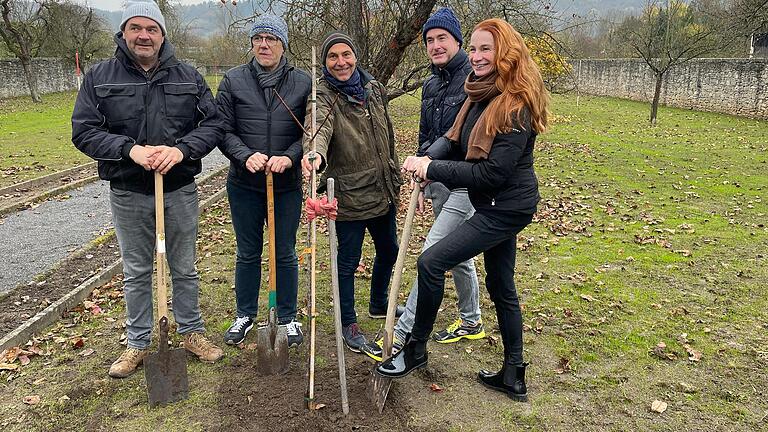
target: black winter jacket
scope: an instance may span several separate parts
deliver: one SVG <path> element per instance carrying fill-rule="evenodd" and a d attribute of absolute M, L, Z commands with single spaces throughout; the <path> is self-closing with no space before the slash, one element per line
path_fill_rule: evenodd
<path fill-rule="evenodd" d="M 432 65 L 432 74 L 425 82 L 422 89 L 422 98 L 419 137 L 419 145 L 418 156 L 423 156 L 428 146 L 438 138 L 445 134 L 449 130 L 466 98 L 464 90 L 464 85 L 466 78 L 472 69 L 465 51 L 459 50 L 443 69 Z"/>
<path fill-rule="evenodd" d="M 194 181 L 194 176 L 201 172 L 201 159 L 215 148 L 222 136 L 219 116 L 213 97 L 202 76 L 191 66 L 176 60 L 173 47 L 167 39 L 160 49 L 158 66 L 149 77 L 135 64 L 120 31 L 114 36 L 117 47 L 114 58 L 96 64 L 86 74 L 72 114 L 72 141 L 78 149 L 97 161 L 100 178 L 110 181 L 111 187 L 150 195 L 154 193 L 153 172 L 145 170 L 128 156 L 133 145 L 160 145 L 175 146 L 184 154 L 184 159 L 170 170 L 164 177 L 164 191 L 170 192 Z"/>
<path fill-rule="evenodd" d="M 286 69 L 275 89 L 290 108 L 289 112 L 271 88 L 265 92 L 260 86 L 256 76 L 256 71 L 253 60 L 248 64 L 235 67 L 226 73 L 219 87 L 216 98 L 226 133 L 224 139 L 219 146 L 221 150 L 230 160 L 229 180 L 237 185 L 262 192 L 266 192 L 266 178 L 264 170 L 253 174 L 245 168 L 245 163 L 250 156 L 257 152 L 270 156 L 288 156 L 292 162 L 292 167 L 281 174 L 274 174 L 274 190 L 280 192 L 301 188 L 301 160 L 303 156 L 302 143 L 303 131 L 296 121 L 303 122 L 306 112 L 307 100 L 311 92 L 311 79 L 307 73 L 290 65 Z"/>
<path fill-rule="evenodd" d="M 427 179 L 441 182 L 450 188 L 467 187 L 471 202 L 477 211 L 506 211 L 524 214 L 532 214 L 536 212 L 536 206 L 539 200 L 538 183 L 533 167 L 533 153 L 536 134 L 531 127 L 529 114 L 525 110 L 521 116 L 522 122 L 514 127 L 511 132 L 495 136 L 488 159 L 484 160 L 463 160 L 467 152 L 469 135 L 480 115 L 487 108 L 488 102 L 472 104 L 462 129 L 460 143 L 452 142 L 451 160 L 434 160 L 430 163 L 427 174 Z"/>

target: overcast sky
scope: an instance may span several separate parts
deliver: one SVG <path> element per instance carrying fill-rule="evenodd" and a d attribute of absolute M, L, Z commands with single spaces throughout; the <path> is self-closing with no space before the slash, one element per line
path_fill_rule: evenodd
<path fill-rule="evenodd" d="M 110 10 L 121 10 L 126 0 L 87 0 L 88 4 L 94 7 L 99 9 Z M 180 3 L 185 4 L 195 4 L 202 3 L 207 0 L 180 0 Z M 87 1 L 82 1 L 84 3 Z"/>

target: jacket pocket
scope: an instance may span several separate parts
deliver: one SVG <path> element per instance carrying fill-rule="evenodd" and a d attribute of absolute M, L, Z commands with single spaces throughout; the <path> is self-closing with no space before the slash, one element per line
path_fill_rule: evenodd
<path fill-rule="evenodd" d="M 165 101 L 166 116 L 170 118 L 178 118 L 193 119 L 195 115 L 197 107 L 197 97 L 198 89 L 196 83 L 167 83 L 162 84 Z"/>
<path fill-rule="evenodd" d="M 143 114 L 143 108 L 140 97 L 136 97 L 136 85 L 128 84 L 103 84 L 95 87 L 96 96 L 99 100 L 98 107 L 110 124 L 123 122 L 126 120 L 137 118 Z"/>
<path fill-rule="evenodd" d="M 371 209 L 379 205 L 385 198 L 380 189 L 377 176 L 377 170 L 376 167 L 353 173 L 338 175 L 336 179 L 338 192 L 337 196 L 340 208 L 357 211 L 363 211 Z"/>

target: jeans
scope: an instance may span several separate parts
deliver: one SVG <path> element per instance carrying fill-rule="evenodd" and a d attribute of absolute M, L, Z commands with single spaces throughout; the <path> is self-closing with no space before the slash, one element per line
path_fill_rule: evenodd
<path fill-rule="evenodd" d="M 412 338 L 419 341 L 427 341 L 432 329 L 444 292 L 445 272 L 461 262 L 482 252 L 484 254 L 486 274 L 485 283 L 491 299 L 495 304 L 498 322 L 504 347 L 505 360 L 508 364 L 517 365 L 523 363 L 522 317 L 514 280 L 514 272 L 516 249 L 516 235 L 533 220 L 531 215 L 501 212 L 477 212 L 469 220 L 462 224 L 458 228 L 421 254 L 417 263 L 419 289 L 415 321 L 412 331 Z"/>
<path fill-rule="evenodd" d="M 435 220 L 426 238 L 422 251 L 426 250 L 453 231 L 474 214 L 474 209 L 471 204 L 466 189 L 449 190 L 442 183 L 431 183 L 425 190 L 425 198 L 432 198 L 432 205 L 435 212 Z M 479 322 L 481 318 L 481 313 L 479 303 L 479 285 L 473 257 L 460 263 L 451 269 L 457 292 L 459 310 L 461 319 L 469 324 L 473 325 Z M 398 320 L 395 327 L 395 337 L 404 342 L 406 334 L 411 332 L 414 323 L 418 293 L 418 280 L 415 279 L 406 303 L 406 310 Z"/>
<path fill-rule="evenodd" d="M 369 219 L 356 221 L 336 221 L 336 227 L 338 242 L 338 272 L 342 325 L 345 326 L 357 322 L 354 306 L 354 277 L 361 257 L 363 240 L 367 229 L 373 240 L 375 248 L 375 255 L 371 281 L 369 310 L 386 311 L 388 298 L 388 288 L 393 268 L 397 258 L 398 249 L 396 219 L 396 209 L 392 204 L 385 215 Z"/>
<path fill-rule="evenodd" d="M 264 240 L 264 230 L 267 220 L 267 200 L 265 194 L 227 182 L 227 189 L 233 225 L 237 244 L 235 276 L 236 310 L 237 316 L 255 318 L 258 310 L 258 298 L 261 281 L 262 259 Z M 297 189 L 275 194 L 274 207 L 275 215 L 276 279 L 276 289 L 277 315 L 280 322 L 288 322 L 295 318 L 297 310 L 298 276 L 298 261 L 295 249 L 296 237 L 301 214 L 302 198 L 302 189 Z"/>
<path fill-rule="evenodd" d="M 154 323 L 152 292 L 152 278 L 156 239 L 154 195 L 146 195 L 134 192 L 113 189 L 110 193 L 111 211 L 123 262 L 124 282 L 124 293 L 127 309 L 126 325 L 128 346 L 132 348 L 145 349 L 150 345 L 152 328 Z M 166 254 L 172 280 L 173 314 L 180 334 L 205 331 L 199 307 L 199 279 L 195 267 L 196 241 L 199 215 L 197 187 L 194 182 L 164 195 Z"/>

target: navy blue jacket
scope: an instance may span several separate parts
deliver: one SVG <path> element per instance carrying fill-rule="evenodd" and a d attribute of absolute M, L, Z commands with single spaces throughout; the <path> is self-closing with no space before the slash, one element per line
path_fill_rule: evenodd
<path fill-rule="evenodd" d="M 114 57 L 93 66 L 86 74 L 72 114 L 72 141 L 78 149 L 97 161 L 100 178 L 110 181 L 111 187 L 150 195 L 154 193 L 153 172 L 145 170 L 128 156 L 133 145 L 159 145 L 176 146 L 185 158 L 164 176 L 164 190 L 170 192 L 194 181 L 194 176 L 201 171 L 201 159 L 215 148 L 222 136 L 220 118 L 212 95 L 202 76 L 191 66 L 176 60 L 174 47 L 166 40 L 161 47 L 158 66 L 149 76 L 135 64 L 120 31 L 114 36 L 117 47 Z"/>
<path fill-rule="evenodd" d="M 288 156 L 292 162 L 292 167 L 281 174 L 274 174 L 274 188 L 276 192 L 301 189 L 301 160 L 303 156 L 302 142 L 303 132 L 301 125 L 305 117 L 308 97 L 311 93 L 311 79 L 306 72 L 288 65 L 276 88 L 265 91 L 259 84 L 253 62 L 239 66 L 227 71 L 218 89 L 216 99 L 223 122 L 225 133 L 224 139 L 219 146 L 223 154 L 230 159 L 229 181 L 242 187 L 262 192 L 266 192 L 266 176 L 264 171 L 252 173 L 245 168 L 245 163 L 250 156 L 257 152 L 270 156 Z M 290 109 L 290 111 L 273 92 L 277 91 Z"/>
<path fill-rule="evenodd" d="M 467 55 L 463 50 L 459 50 L 443 69 L 432 65 L 432 74 L 423 85 L 420 123 L 419 132 L 419 149 L 416 155 L 423 156 L 430 144 L 443 135 L 449 130 L 466 98 L 464 91 L 464 85 L 466 78 L 472 69 Z"/>

